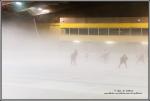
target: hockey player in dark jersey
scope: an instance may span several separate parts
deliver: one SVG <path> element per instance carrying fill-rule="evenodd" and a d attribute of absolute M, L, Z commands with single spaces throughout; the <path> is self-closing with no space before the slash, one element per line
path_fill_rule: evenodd
<path fill-rule="evenodd" d="M 124 55 L 120 57 L 120 62 L 119 67 L 120 69 L 121 65 L 123 65 L 124 64 L 127 69 L 127 62 L 128 58 L 126 54 L 122 54 Z"/>

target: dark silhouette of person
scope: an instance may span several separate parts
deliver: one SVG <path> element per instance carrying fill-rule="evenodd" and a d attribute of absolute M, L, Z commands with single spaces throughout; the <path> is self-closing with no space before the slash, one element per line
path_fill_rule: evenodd
<path fill-rule="evenodd" d="M 137 58 L 136 64 L 137 63 L 141 63 L 139 62 L 145 63 L 145 58 L 144 54 L 140 54 Z"/>
<path fill-rule="evenodd" d="M 119 67 L 120 69 L 120 66 L 124 64 L 127 69 L 127 62 L 128 58 L 126 54 L 122 54 L 124 55 L 120 57 L 120 62 Z"/>
<path fill-rule="evenodd" d="M 71 64 L 76 65 L 77 64 L 77 60 L 78 52 L 79 51 L 75 50 L 74 51 L 71 55 Z"/>

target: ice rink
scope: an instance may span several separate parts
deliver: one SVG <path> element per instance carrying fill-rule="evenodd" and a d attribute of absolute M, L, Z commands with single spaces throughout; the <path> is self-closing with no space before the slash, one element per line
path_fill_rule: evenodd
<path fill-rule="evenodd" d="M 149 3 L 144 0 L 141 2 L 134 1 L 136 2 L 121 2 L 117 0 L 116 2 L 109 1 L 89 1 L 85 2 L 81 0 L 77 2 L 71 1 L 39 0 L 41 1 L 33 0 L 2 0 L 1 6 L 2 38 L 2 99 L 6 100 L 9 99 L 15 100 L 26 99 L 81 99 L 132 99 L 148 99 L 148 48 L 149 26 Z"/>
<path fill-rule="evenodd" d="M 65 41 L 52 38 L 38 38 L 34 36 L 34 33 L 29 30 L 18 30 L 16 26 L 9 24 L 11 27 L 3 25 L 2 54 L 2 80 L 3 82 L 2 89 L 3 87 L 2 94 L 3 99 L 147 99 L 148 91 L 148 52 L 148 45 L 144 43 L 118 42 L 113 43 L 109 42 L 79 42 Z M 127 61 L 127 69 L 123 63 L 119 69 L 120 59 L 124 54 L 128 57 Z M 125 91 L 128 93 L 129 90 L 132 90 L 132 94 L 106 94 L 111 92 L 114 93 L 119 93 L 118 90 Z M 72 65 L 71 63 L 72 56 L 73 56 L 73 61 Z M 74 56 L 75 51 L 78 52 Z M 140 58 L 141 55 L 144 58 Z M 140 94 L 133 94 L 138 93 Z"/>
<path fill-rule="evenodd" d="M 34 40 L 27 40 L 29 41 L 12 43 L 8 45 L 14 47 L 8 47 L 4 43 L 3 48 L 3 96 L 4 99 L 36 99 L 34 98 L 43 99 L 109 99 L 115 98 L 120 99 L 131 99 L 133 98 L 142 99 L 147 97 L 148 70 L 147 57 L 145 57 L 145 64 L 141 61 L 137 62 L 138 56 L 143 53 L 147 56 L 145 53 L 147 53 L 147 45 L 143 45 L 139 43 L 123 43 L 107 44 L 103 42 L 83 42 L 77 43 L 61 41 L 45 41 L 41 40 L 37 42 Z M 141 94 L 127 94 L 129 95 L 121 94 L 103 94 L 105 93 L 114 92 L 114 90 L 134 90 L 134 92 L 143 93 Z M 123 63 L 119 69 L 120 57 L 124 54 L 126 54 L 128 58 L 127 63 L 127 69 Z M 76 64 L 71 64 L 71 55 L 75 50 L 79 51 L 76 57 Z M 109 55 L 105 60 L 103 57 L 105 50 L 109 50 Z"/>

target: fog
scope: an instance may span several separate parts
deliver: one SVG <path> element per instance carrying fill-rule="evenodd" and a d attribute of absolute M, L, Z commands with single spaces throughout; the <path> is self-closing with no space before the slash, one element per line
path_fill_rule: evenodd
<path fill-rule="evenodd" d="M 6 22 L 2 24 L 2 76 L 3 86 L 2 95 L 3 99 L 114 99 L 146 99 L 148 94 L 148 45 L 143 44 L 139 42 L 135 43 L 127 42 L 117 42 L 113 44 L 109 44 L 101 41 L 97 42 L 82 42 L 82 41 L 78 43 L 69 41 L 61 40 L 51 37 L 44 37 L 41 35 L 45 32 L 37 34 L 34 25 L 31 20 L 30 24 L 25 25 L 19 22 L 12 21 Z M 131 90 L 142 94 L 103 94 L 105 93 L 114 92 L 117 90 Z M 121 58 L 125 54 L 128 59 L 126 60 L 127 68 L 124 62 L 119 66 Z"/>

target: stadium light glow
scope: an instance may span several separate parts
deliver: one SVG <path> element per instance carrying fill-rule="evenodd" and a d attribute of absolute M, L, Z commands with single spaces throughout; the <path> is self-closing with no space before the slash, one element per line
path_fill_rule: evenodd
<path fill-rule="evenodd" d="M 22 6 L 22 2 L 15 2 L 16 5 L 21 6 Z"/>
<path fill-rule="evenodd" d="M 142 41 L 144 42 L 141 42 L 142 45 L 148 45 L 148 42 Z"/>
<path fill-rule="evenodd" d="M 39 15 L 46 14 L 50 13 L 50 10 L 48 9 L 44 9 L 40 7 L 36 8 L 38 7 L 31 7 L 27 9 L 29 10 L 28 11 L 31 15 L 35 16 Z"/>
<path fill-rule="evenodd" d="M 43 9 L 45 10 L 42 10 L 42 14 L 46 14 L 50 12 L 51 11 L 47 9 Z"/>
<path fill-rule="evenodd" d="M 80 43 L 80 41 L 78 40 L 74 40 L 71 42 L 76 43 Z"/>
<path fill-rule="evenodd" d="M 116 42 L 112 41 L 107 41 L 104 43 L 109 44 L 114 44 Z"/>
<path fill-rule="evenodd" d="M 43 9 L 42 8 L 38 8 L 37 10 L 42 11 Z"/>

